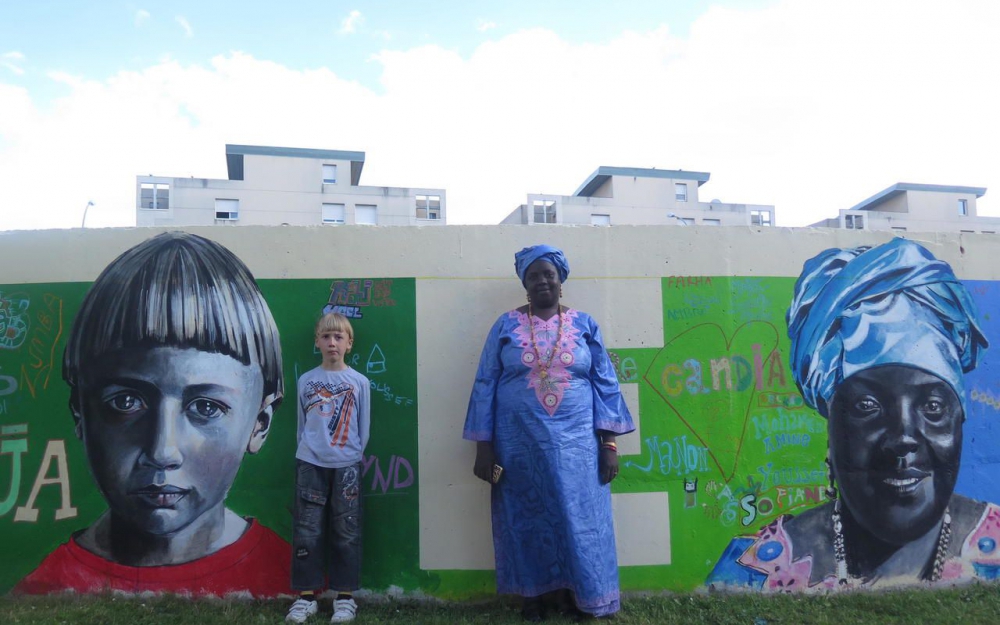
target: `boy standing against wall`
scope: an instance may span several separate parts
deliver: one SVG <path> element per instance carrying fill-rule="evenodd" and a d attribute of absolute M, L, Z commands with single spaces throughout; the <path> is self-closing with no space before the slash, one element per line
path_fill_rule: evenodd
<path fill-rule="evenodd" d="M 320 318 L 315 328 L 315 345 L 322 355 L 322 363 L 298 379 L 298 445 L 296 455 L 296 499 L 294 509 L 292 588 L 301 592 L 286 616 L 286 622 L 302 623 L 318 611 L 316 591 L 326 587 L 325 576 L 329 575 L 329 588 L 336 592 L 332 622 L 337 623 L 354 620 L 358 608 L 351 594 L 359 588 L 362 550 L 362 511 L 360 485 L 363 455 L 370 433 L 370 388 L 368 379 L 348 366 L 344 359 L 353 346 L 354 334 L 349 320 L 339 313 L 327 313 Z"/>

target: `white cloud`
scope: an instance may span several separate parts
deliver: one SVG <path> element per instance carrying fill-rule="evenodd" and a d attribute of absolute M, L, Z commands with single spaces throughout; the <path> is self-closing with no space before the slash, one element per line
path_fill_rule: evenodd
<path fill-rule="evenodd" d="M 136 28 L 140 27 L 144 23 L 151 17 L 150 13 L 148 11 L 141 9 L 136 11 L 134 18 L 134 24 Z"/>
<path fill-rule="evenodd" d="M 480 32 L 485 32 L 494 28 L 498 25 L 495 22 L 487 20 L 480 18 L 482 19 L 477 20 L 476 26 L 476 30 Z"/>
<path fill-rule="evenodd" d="M 355 32 L 357 28 L 364 23 L 364 18 L 360 11 L 356 10 L 352 10 L 347 17 L 342 20 L 340 29 L 338 32 L 341 34 L 351 34 Z"/>
<path fill-rule="evenodd" d="M 0 66 L 6 69 L 16 75 L 20 76 L 24 74 L 24 70 L 21 68 L 20 64 L 25 58 L 23 54 L 17 51 L 10 51 L 0 55 Z"/>
<path fill-rule="evenodd" d="M 1000 91 L 1000 49 L 992 43 L 1000 25 L 1000 2 L 956 0 L 946 13 L 919 2 L 846 0 L 832 5 L 781 0 L 761 11 L 709 10 L 680 38 L 665 28 L 624 34 L 603 44 L 572 44 L 547 30 L 522 31 L 481 44 L 468 58 L 436 45 L 379 53 L 375 58 L 383 69 L 381 89 L 370 90 L 327 69 L 300 71 L 240 53 L 215 58 L 210 64 L 185 66 L 169 59 L 138 72 L 123 72 L 102 82 L 52 73 L 71 93 L 41 107 L 25 89 L 0 83 L 0 222 L 6 228 L 78 226 L 82 207 L 92 198 L 88 226 L 133 224 L 136 174 L 226 178 L 224 143 L 364 150 L 367 156 L 362 185 L 445 187 L 451 223 L 497 223 L 531 192 L 569 194 L 599 165 L 710 171 L 702 198 L 775 205 L 778 225 L 804 225 L 832 215 L 899 181 L 989 187 L 979 204 L 980 214 L 1000 215 L 1000 127 L 994 94 Z M 53 154 L 86 155 L 60 171 L 59 185 L 52 185 Z"/>
<path fill-rule="evenodd" d="M 192 38 L 194 34 L 193 29 L 188 20 L 183 16 L 179 15 L 175 17 L 175 21 L 181 26 L 185 33 L 185 38 Z"/>

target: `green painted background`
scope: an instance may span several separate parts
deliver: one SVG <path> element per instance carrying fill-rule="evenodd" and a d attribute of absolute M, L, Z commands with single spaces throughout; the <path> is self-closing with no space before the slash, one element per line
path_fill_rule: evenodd
<path fill-rule="evenodd" d="M 339 305 L 356 305 L 363 318 L 352 320 L 357 335 L 349 363 L 372 380 L 372 437 L 367 449 L 363 486 L 366 506 L 363 587 L 382 590 L 392 584 L 413 590 L 421 584 L 418 548 L 418 495 L 415 288 L 414 279 L 335 279 L 323 280 L 263 280 L 259 283 L 281 333 L 287 397 L 277 413 L 269 438 L 259 454 L 246 457 L 226 502 L 238 514 L 255 517 L 287 539 L 291 537 L 291 510 L 294 479 L 295 377 L 320 363 L 320 356 L 313 351 L 313 327 L 317 316 L 336 289 Z M 69 392 L 61 377 L 61 356 L 74 316 L 89 284 L 0 285 L 0 300 L 29 300 L 27 333 L 17 349 L 0 349 L 0 376 L 12 376 L 18 379 L 18 389 L 0 397 L 0 427 L 27 423 L 27 434 L 11 433 L 0 437 L 1 452 L 27 442 L 27 450 L 21 457 L 20 475 L 15 474 L 14 453 L 0 453 L 0 501 L 24 505 L 38 472 L 48 440 L 65 440 L 75 518 L 54 521 L 54 512 L 60 505 L 59 486 L 43 486 L 35 504 L 40 513 L 37 522 L 14 522 L 13 506 L 0 515 L 0 542 L 5 562 L 0 568 L 0 593 L 10 588 L 74 531 L 87 527 L 107 506 L 90 478 L 82 445 L 75 436 L 67 405 Z M 368 363 L 376 344 L 384 358 Z M 0 378 L 0 391 L 11 388 L 6 378 Z"/>
<path fill-rule="evenodd" d="M 666 491 L 669 495 L 671 564 L 666 566 L 623 567 L 621 574 L 623 590 L 667 588 L 685 592 L 699 587 L 732 537 L 754 532 L 780 514 L 795 513 L 821 502 L 825 483 L 826 421 L 803 406 L 786 362 L 789 344 L 784 317 L 795 279 L 738 277 L 670 277 L 662 279 L 663 348 L 611 349 L 621 382 L 639 382 L 642 454 L 620 458 L 624 469 L 613 485 L 614 492 Z"/>
<path fill-rule="evenodd" d="M 663 348 L 621 349 L 608 345 L 622 383 L 638 383 L 641 427 L 640 454 L 622 457 L 622 471 L 612 488 L 617 493 L 668 492 L 669 519 L 647 519 L 646 526 L 670 539 L 671 565 L 622 567 L 623 590 L 697 590 L 732 537 L 752 534 L 781 514 L 798 513 L 825 500 L 826 421 L 802 404 L 787 364 L 789 344 L 785 315 L 795 279 L 763 277 L 667 277 L 662 279 Z M 0 397 L 0 427 L 27 423 L 28 433 L 0 436 L 4 450 L 28 441 L 20 476 L 13 475 L 13 454 L 0 454 L 0 547 L 5 559 L 0 571 L 0 591 L 8 589 L 73 532 L 86 526 L 107 507 L 93 485 L 67 409 L 68 392 L 61 379 L 61 353 L 72 318 L 86 290 L 86 284 L 0 285 L 0 300 L 30 299 L 30 329 L 17 350 L 0 349 L 0 393 L 10 388 L 3 375 L 17 377 L 18 390 Z M 339 281 L 358 288 L 343 293 L 340 305 L 357 305 L 364 318 L 355 320 L 356 338 L 351 365 L 372 379 L 372 434 L 363 481 L 366 511 L 363 587 L 379 590 L 393 586 L 457 600 L 494 592 L 493 571 L 421 571 L 419 559 L 415 279 L 373 280 L 367 292 L 362 281 Z M 246 458 L 228 499 L 229 508 L 255 518 L 290 539 L 295 427 L 294 400 L 290 398 L 279 409 L 270 437 L 259 455 Z M 992 363 L 995 346 L 977 370 L 965 378 L 971 394 L 958 492 L 989 501 L 1000 499 L 995 467 L 999 428 L 994 427 L 1000 404 L 974 400 L 1000 396 Z M 294 378 L 320 361 L 312 346 L 312 323 L 339 280 L 264 280 L 260 284 L 281 331 L 287 389 L 294 389 Z M 66 441 L 75 518 L 54 522 L 52 513 L 59 505 L 58 487 L 43 487 L 37 503 L 41 515 L 37 523 L 13 523 L 14 509 L 2 507 L 12 497 L 24 505 L 48 440 Z M 1000 331 L 993 315 L 1000 290 L 997 282 L 969 282 L 989 337 Z M 376 343 L 384 356 L 385 368 L 367 366 Z M 393 470 L 404 459 L 397 484 Z"/>

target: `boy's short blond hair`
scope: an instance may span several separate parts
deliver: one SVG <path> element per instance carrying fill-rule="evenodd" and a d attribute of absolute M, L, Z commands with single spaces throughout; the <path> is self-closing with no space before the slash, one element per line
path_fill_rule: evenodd
<path fill-rule="evenodd" d="M 322 334 L 330 332 L 346 332 L 349 338 L 353 341 L 354 337 L 353 328 L 348 318 L 342 314 L 334 312 L 323 314 L 316 323 L 315 334 L 318 338 Z"/>

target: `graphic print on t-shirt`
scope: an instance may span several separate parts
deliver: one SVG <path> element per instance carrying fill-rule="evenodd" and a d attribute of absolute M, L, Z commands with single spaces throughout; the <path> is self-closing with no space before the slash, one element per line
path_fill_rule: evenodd
<path fill-rule="evenodd" d="M 327 420 L 327 430 L 330 436 L 330 445 L 344 447 L 348 439 L 350 422 L 355 410 L 356 401 L 352 385 L 345 383 L 333 385 L 324 382 L 314 381 L 308 383 L 305 393 L 305 411 L 307 418 L 315 412 L 318 416 Z"/>

